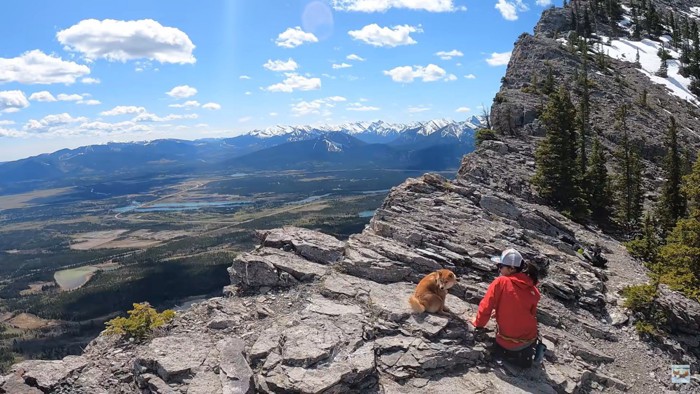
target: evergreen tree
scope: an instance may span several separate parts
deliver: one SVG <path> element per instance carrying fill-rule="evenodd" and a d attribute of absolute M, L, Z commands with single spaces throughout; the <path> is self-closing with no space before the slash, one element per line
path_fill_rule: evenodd
<path fill-rule="evenodd" d="M 675 225 L 676 221 L 685 215 L 686 207 L 685 199 L 681 192 L 681 184 L 683 172 L 683 160 L 678 143 L 677 125 L 674 117 L 671 117 L 669 126 L 666 137 L 666 156 L 662 167 L 664 172 L 665 177 L 658 208 L 658 215 L 663 235 Z"/>
<path fill-rule="evenodd" d="M 661 238 L 658 233 L 655 219 L 651 214 L 647 213 L 644 218 L 644 222 L 641 236 L 625 244 L 631 255 L 644 261 L 649 264 L 653 264 L 657 262 Z"/>
<path fill-rule="evenodd" d="M 627 111 L 627 106 L 625 104 L 617 111 L 615 128 L 623 135 L 615 153 L 618 163 L 619 168 L 618 173 L 614 180 L 613 185 L 616 203 L 616 215 L 618 220 L 629 233 L 639 221 L 642 214 L 643 202 L 644 197 L 643 193 L 642 164 L 641 160 L 635 151 L 630 140 L 626 123 Z"/>
<path fill-rule="evenodd" d="M 581 89 L 581 95 L 578 114 L 578 123 L 579 139 L 578 143 L 579 153 L 578 160 L 579 158 L 580 174 L 586 174 L 588 164 L 587 149 L 587 141 L 589 122 L 589 107 L 590 103 L 588 74 L 587 65 L 588 53 L 587 44 L 584 40 L 582 55 L 582 69 L 579 75 L 578 83 Z M 583 183 L 584 190 L 588 189 L 586 183 L 584 176 Z"/>
<path fill-rule="evenodd" d="M 582 197 L 583 193 L 579 185 L 581 175 L 577 164 L 576 145 L 576 110 L 565 87 L 561 85 L 558 91 L 552 93 L 540 117 L 546 131 L 546 135 L 544 139 L 539 145 L 535 153 L 536 173 L 532 181 L 540 196 L 549 204 L 560 210 L 565 214 L 577 219 L 583 219 L 587 214 L 585 201 Z"/>
<path fill-rule="evenodd" d="M 700 158 L 695 162 L 691 174 L 684 177 L 682 191 L 686 197 L 690 213 L 688 218 L 679 220 L 666 240 L 666 244 L 661 248 L 657 264 L 651 269 L 659 275 L 660 281 L 669 285 L 672 289 L 680 291 L 700 302 Z"/>
<path fill-rule="evenodd" d="M 609 179 L 606 165 L 607 159 L 602 145 L 597 137 L 593 141 L 592 151 L 586 177 L 589 185 L 589 204 L 592 219 L 599 223 L 606 223 L 610 217 L 612 202 Z"/>

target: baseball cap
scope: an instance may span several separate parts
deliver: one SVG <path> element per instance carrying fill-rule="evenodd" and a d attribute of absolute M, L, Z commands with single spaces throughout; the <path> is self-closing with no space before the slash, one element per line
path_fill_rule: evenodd
<path fill-rule="evenodd" d="M 522 263 L 523 259 L 521 254 L 515 249 L 510 248 L 503 251 L 500 257 L 496 255 L 490 259 L 495 263 L 513 267 L 520 267 Z"/>

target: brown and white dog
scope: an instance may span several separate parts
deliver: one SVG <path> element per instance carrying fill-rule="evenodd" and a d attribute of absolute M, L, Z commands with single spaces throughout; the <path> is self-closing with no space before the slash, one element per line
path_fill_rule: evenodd
<path fill-rule="evenodd" d="M 444 313 L 449 311 L 445 306 L 445 301 L 448 289 L 455 285 L 457 281 L 455 274 L 451 271 L 446 269 L 441 269 L 425 276 L 419 283 L 414 293 L 408 300 L 414 312 L 419 313 L 425 312 L 434 313 Z"/>

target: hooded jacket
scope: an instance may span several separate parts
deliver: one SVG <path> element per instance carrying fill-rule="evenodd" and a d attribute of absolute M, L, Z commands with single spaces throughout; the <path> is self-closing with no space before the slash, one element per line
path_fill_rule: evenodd
<path fill-rule="evenodd" d="M 506 276 L 500 276 L 491 283 L 484 297 L 480 303 L 477 315 L 474 323 L 475 327 L 484 327 L 488 322 L 494 309 L 498 328 L 496 342 L 505 349 L 512 350 L 518 350 L 527 344 L 536 340 L 538 335 L 536 313 L 538 303 L 540 299 L 540 293 L 529 276 L 524 273 L 521 272 Z"/>

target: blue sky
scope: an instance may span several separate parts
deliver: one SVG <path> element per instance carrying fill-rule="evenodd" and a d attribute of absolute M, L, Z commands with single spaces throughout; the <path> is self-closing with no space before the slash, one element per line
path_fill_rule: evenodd
<path fill-rule="evenodd" d="M 150 0 L 102 1 L 25 0 L 5 3 L 0 18 L 0 35 L 4 38 L 0 50 L 0 162 L 63 149 L 111 141 L 136 141 L 163 138 L 190 139 L 231 136 L 277 124 L 309 124 L 377 120 L 402 123 L 439 118 L 460 120 L 481 113 L 481 104 L 489 105 L 498 89 L 515 40 L 523 32 L 531 33 L 543 9 L 561 0 L 245 0 L 230 1 Z"/>

